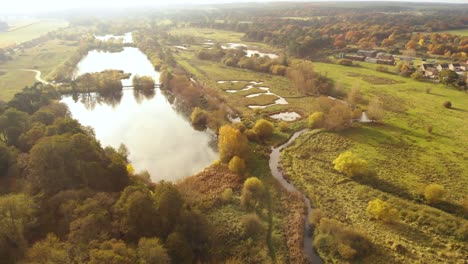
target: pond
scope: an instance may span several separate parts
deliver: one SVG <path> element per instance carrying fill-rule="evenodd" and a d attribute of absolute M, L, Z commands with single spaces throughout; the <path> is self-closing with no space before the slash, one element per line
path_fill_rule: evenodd
<path fill-rule="evenodd" d="M 102 36 L 93 36 L 97 39 L 103 41 L 107 41 L 114 40 L 121 41 L 126 44 L 131 43 L 133 43 L 133 37 L 131 32 L 129 32 L 127 33 L 119 36 L 115 35 L 110 35 L 110 34 Z"/>
<path fill-rule="evenodd" d="M 73 117 L 82 124 L 93 128 L 97 138 L 103 146 L 109 145 L 115 148 L 119 147 L 121 143 L 125 144 L 130 152 L 129 159 L 137 172 L 147 170 L 151 175 L 152 181 L 166 180 L 173 181 L 195 174 L 216 160 L 218 156 L 213 147 L 216 138 L 212 133 L 195 130 L 184 116 L 176 111 L 175 106 L 171 104 L 158 88 L 151 94 L 144 94 L 125 88 L 121 94 L 111 98 L 103 98 L 95 94 L 81 94 L 78 99 L 70 95 L 63 97 L 61 101 L 68 106 Z M 92 51 L 77 65 L 76 76 L 89 72 L 98 72 L 109 69 L 122 70 L 133 75 L 151 75 L 155 80 L 159 80 L 159 73 L 155 71 L 147 57 L 138 48 L 126 48 L 122 51 L 115 53 Z M 123 85 L 131 85 L 131 80 L 123 80 Z"/>
<path fill-rule="evenodd" d="M 243 48 L 245 49 L 246 55 L 247 57 L 251 57 L 257 54 L 261 57 L 267 56 L 268 57 L 272 59 L 275 59 L 280 57 L 276 54 L 270 53 L 264 53 L 257 50 L 247 49 L 248 47 L 247 45 L 238 43 L 227 43 L 227 45 L 226 46 L 222 46 L 223 49 L 234 49 Z"/>

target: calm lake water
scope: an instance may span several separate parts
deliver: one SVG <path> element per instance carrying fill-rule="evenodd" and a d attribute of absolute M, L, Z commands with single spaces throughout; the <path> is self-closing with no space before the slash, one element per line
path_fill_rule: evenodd
<path fill-rule="evenodd" d="M 157 88 L 152 96 L 136 93 L 131 89 L 124 89 L 121 97 L 111 99 L 101 98 L 95 94 L 81 95 L 79 99 L 75 101 L 72 96 L 64 96 L 61 101 L 69 107 L 73 117 L 86 126 L 90 126 L 95 129 L 96 136 L 103 146 L 109 145 L 118 148 L 122 142 L 126 145 L 130 153 L 129 158 L 136 171 L 148 170 L 153 181 L 166 180 L 174 181 L 197 173 L 217 159 L 218 155 L 210 145 L 214 139 L 214 135 L 208 132 L 203 132 L 193 129 L 187 119 L 177 112 L 175 108 Z M 112 53 L 95 51 L 91 51 L 77 66 L 76 76 L 89 72 L 98 72 L 108 69 L 122 70 L 128 73 L 151 76 L 159 81 L 159 73 L 155 71 L 147 57 L 138 48 L 125 48 L 122 52 Z M 131 80 L 123 80 L 123 85 L 131 85 Z"/>

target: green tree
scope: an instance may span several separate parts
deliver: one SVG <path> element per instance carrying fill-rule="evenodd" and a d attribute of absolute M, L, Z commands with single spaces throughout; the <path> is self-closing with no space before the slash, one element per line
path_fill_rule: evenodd
<path fill-rule="evenodd" d="M 398 220 L 399 216 L 398 210 L 396 209 L 388 203 L 383 201 L 379 199 L 374 199 L 368 203 L 368 206 L 366 210 L 369 215 L 374 218 L 377 219 L 381 220 L 385 222 L 394 222 Z"/>
<path fill-rule="evenodd" d="M 37 210 L 37 206 L 33 198 L 23 194 L 10 194 L 8 195 L 0 196 L 0 245 L 7 245 L 6 248 L 1 248 L 0 253 L 5 250 L 5 251 L 10 252 L 14 259 L 23 253 L 27 246 L 27 242 L 24 235 L 34 222 L 35 220 L 35 214 Z"/>
<path fill-rule="evenodd" d="M 446 194 L 445 188 L 441 185 L 437 184 L 430 184 L 426 186 L 424 190 L 424 196 L 426 200 L 430 203 L 436 203 L 442 200 L 443 198 Z"/>
<path fill-rule="evenodd" d="M 228 165 L 230 171 L 235 173 L 241 175 L 245 172 L 246 166 L 245 161 L 237 156 L 234 156 L 230 161 Z"/>
<path fill-rule="evenodd" d="M 138 257 L 138 264 L 170 264 L 171 262 L 170 258 L 166 250 L 162 245 L 158 238 L 141 238 L 138 243 L 137 253 Z"/>
<path fill-rule="evenodd" d="M 119 228 L 126 236 L 130 240 L 136 241 L 141 237 L 150 237 L 158 235 L 161 232 L 159 227 L 161 220 L 157 212 L 156 206 L 154 204 L 154 200 L 150 191 L 148 188 L 141 186 L 127 186 L 122 193 L 114 208 L 115 211 L 119 217 Z"/>
<path fill-rule="evenodd" d="M 35 243 L 32 247 L 28 249 L 26 254 L 25 263 L 45 264 L 58 263 L 72 263 L 69 252 L 71 248 L 70 244 L 65 242 L 61 242 L 57 236 L 53 234 L 48 234 L 46 238 L 42 240 Z"/>
<path fill-rule="evenodd" d="M 160 227 L 161 231 L 160 236 L 167 237 L 174 229 L 181 211 L 183 205 L 183 201 L 182 197 L 180 193 L 174 184 L 169 182 L 161 181 L 156 185 L 153 196 L 156 204 L 161 223 L 160 222 Z"/>
<path fill-rule="evenodd" d="M 124 241 L 113 239 L 101 243 L 98 247 L 89 250 L 89 256 L 90 260 L 87 264 L 100 264 L 104 263 L 115 264 L 123 264 L 136 263 L 137 261 L 135 250 L 127 246 Z"/>
<path fill-rule="evenodd" d="M 194 255 L 191 248 L 190 249 L 190 245 L 181 233 L 176 232 L 169 235 L 166 241 L 166 246 L 170 257 L 172 261 L 172 263 L 189 264 L 193 263 Z"/>
<path fill-rule="evenodd" d="M 126 164 L 120 155 L 107 156 L 107 153 L 103 150 L 95 139 L 86 135 L 80 133 L 75 135 L 66 134 L 59 136 L 46 137 L 39 141 L 30 151 L 28 166 L 30 170 L 29 177 L 34 187 L 48 193 L 54 193 L 62 190 L 79 187 L 88 187 L 96 190 L 109 191 L 118 191 L 124 188 L 128 183 L 128 177 L 126 169 Z"/>
<path fill-rule="evenodd" d="M 0 128 L 1 138 L 6 144 L 18 146 L 19 142 L 19 138 L 21 134 L 29 129 L 30 122 L 30 118 L 28 114 L 24 112 L 17 110 L 13 108 L 8 108 L 0 117 Z"/>
<path fill-rule="evenodd" d="M 365 160 L 360 158 L 355 154 L 350 151 L 348 151 L 341 153 L 333 162 L 334 166 L 335 164 L 334 169 L 340 172 L 345 174 L 349 177 L 353 177 L 359 175 L 365 174 L 366 173 L 368 168 L 368 164 Z"/>
<path fill-rule="evenodd" d="M 246 136 L 237 129 L 229 125 L 224 125 L 226 126 L 221 127 L 219 131 L 218 144 L 220 159 L 223 162 L 230 162 L 231 158 L 235 156 L 244 157 L 248 150 L 248 141 Z"/>
<path fill-rule="evenodd" d="M 441 71 L 438 76 L 440 81 L 444 84 L 447 85 L 453 85 L 457 83 L 459 79 L 458 74 L 451 70 L 447 69 Z"/>
<path fill-rule="evenodd" d="M 241 204 L 249 210 L 254 209 L 262 205 L 263 202 L 265 198 L 266 192 L 263 182 L 259 179 L 255 177 L 251 177 L 245 180 L 241 194 Z"/>
<path fill-rule="evenodd" d="M 260 139 L 264 139 L 268 138 L 272 135 L 274 128 L 273 124 L 270 122 L 264 119 L 259 119 L 261 120 L 257 120 L 253 128 L 254 131 Z"/>

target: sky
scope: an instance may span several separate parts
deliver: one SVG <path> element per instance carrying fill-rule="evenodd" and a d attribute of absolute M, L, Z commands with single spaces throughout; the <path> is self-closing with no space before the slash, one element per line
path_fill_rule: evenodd
<path fill-rule="evenodd" d="M 54 11 L 71 9 L 97 7 L 97 8 L 108 7 L 116 8 L 167 5 L 184 4 L 200 4 L 221 3 L 244 2 L 272 2 L 272 0 L 197 0 L 193 1 L 187 0 L 2 0 L 0 4 L 0 13 L 21 12 L 28 13 L 33 12 Z M 455 3 L 468 3 L 468 0 L 381 0 L 379 1 L 397 2 L 401 1 L 408 2 L 432 2 Z M 340 0 L 343 1 L 357 1 L 355 0 Z M 326 0 L 316 0 L 319 1 L 328 1 Z M 278 1 L 285 1 L 283 0 L 275 0 Z M 300 1 L 306 2 L 307 0 Z"/>

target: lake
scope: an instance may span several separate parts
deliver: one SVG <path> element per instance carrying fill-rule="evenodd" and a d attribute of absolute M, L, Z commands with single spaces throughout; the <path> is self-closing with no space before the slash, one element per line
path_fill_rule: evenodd
<path fill-rule="evenodd" d="M 82 124 L 93 128 L 97 138 L 103 146 L 109 145 L 115 148 L 119 147 L 121 143 L 125 144 L 130 152 L 129 159 L 136 171 L 148 170 L 154 182 L 161 180 L 175 181 L 194 174 L 200 171 L 219 157 L 213 147 L 215 140 L 215 134 L 208 132 L 195 130 L 190 124 L 187 118 L 177 112 L 175 108 L 157 88 L 153 94 L 147 95 L 125 88 L 121 95 L 114 98 L 103 98 L 95 94 L 82 94 L 77 101 L 71 95 L 63 97 L 61 101 L 68 106 L 73 117 Z M 90 51 L 77 66 L 75 77 L 85 73 L 98 72 L 109 69 L 122 70 L 133 75 L 148 75 L 159 81 L 159 75 L 148 59 L 139 49 L 128 47 L 122 51 L 114 53 L 95 51 Z M 131 85 L 131 80 L 123 80 L 123 85 Z"/>

